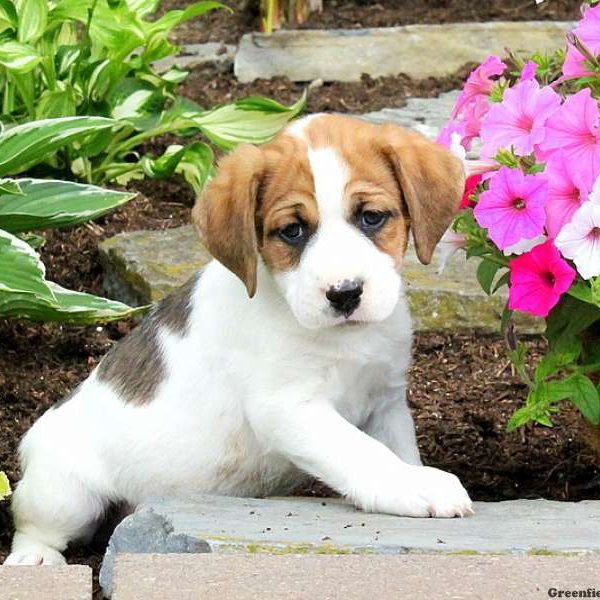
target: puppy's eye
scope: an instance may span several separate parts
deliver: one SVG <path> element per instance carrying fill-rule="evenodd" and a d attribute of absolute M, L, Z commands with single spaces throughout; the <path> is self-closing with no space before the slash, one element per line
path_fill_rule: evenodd
<path fill-rule="evenodd" d="M 382 227 L 390 216 L 389 213 L 376 211 L 371 211 L 367 210 L 360 213 L 358 220 L 360 229 L 366 232 L 372 232 L 376 231 Z"/>
<path fill-rule="evenodd" d="M 306 236 L 306 230 L 304 226 L 300 222 L 296 222 L 287 225 L 279 230 L 278 234 L 281 239 L 285 242 L 291 245 L 297 245 L 301 243 L 305 240 Z"/>

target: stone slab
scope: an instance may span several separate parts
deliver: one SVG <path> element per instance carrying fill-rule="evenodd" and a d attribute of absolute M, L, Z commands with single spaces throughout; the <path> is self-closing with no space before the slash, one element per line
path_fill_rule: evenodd
<path fill-rule="evenodd" d="M 92 571 L 90 567 L 83 565 L 69 565 L 67 566 L 44 566 L 40 567 L 18 566 L 0 566 L 0 600 L 92 600 Z"/>
<path fill-rule="evenodd" d="M 228 70 L 232 67 L 237 47 L 234 45 L 215 42 L 209 42 L 200 44 L 186 44 L 181 47 L 181 51 L 178 55 L 166 58 L 155 62 L 154 65 L 159 72 L 163 72 L 174 66 L 184 69 L 189 69 L 207 64 L 212 64 L 216 65 L 224 70 Z"/>
<path fill-rule="evenodd" d="M 575 25 L 571 22 L 532 21 L 524 22 L 457 23 L 438 25 L 412 25 L 400 27 L 350 30 L 316 30 L 278 31 L 270 35 L 251 33 L 243 36 L 234 61 L 234 72 L 240 81 L 247 82 L 260 78 L 286 76 L 295 81 L 325 80 L 358 81 L 364 72 L 374 77 L 404 73 L 416 78 L 445 76 L 454 72 L 467 62 L 480 62 L 492 53 L 504 54 L 506 46 L 515 51 L 534 51 L 549 52 L 565 45 L 565 34 Z"/>
<path fill-rule="evenodd" d="M 142 505 L 115 529 L 100 573 L 100 582 L 106 592 L 110 592 L 119 574 L 115 567 L 123 553 L 168 554 L 174 552 L 191 552 L 224 554 L 333 555 L 389 555 L 426 554 L 464 556 L 510 555 L 523 556 L 561 556 L 562 561 L 571 556 L 593 556 L 600 560 L 600 500 L 569 503 L 540 500 L 522 500 L 493 503 L 475 502 L 475 516 L 462 519 L 418 519 L 365 513 L 340 500 L 290 497 L 286 498 L 251 499 L 204 495 L 178 499 L 157 499 Z"/>
<path fill-rule="evenodd" d="M 122 555 L 116 563 L 116 582 L 113 600 L 162 600 L 175 597 L 179 600 L 220 600 L 224 599 L 247 600 L 332 600 L 336 599 L 353 600 L 391 599 L 430 600 L 539 600 L 550 597 L 549 590 L 577 590 L 598 589 L 599 557 L 575 557 L 443 556 L 316 556 L 226 555 L 206 554 L 197 556 L 185 555 Z"/>
<path fill-rule="evenodd" d="M 195 271 L 205 265 L 210 259 L 208 252 L 202 247 L 192 227 L 186 226 L 164 231 L 143 231 L 121 234 L 100 243 L 100 257 L 105 270 L 105 287 L 110 297 L 135 305 L 139 305 L 158 300 L 187 281 Z M 413 251 L 409 250 L 405 260 L 404 279 L 416 331 L 466 329 L 473 328 L 497 332 L 507 295 L 502 293 L 489 297 L 482 291 L 476 279 L 477 260 L 466 261 L 462 252 L 458 253 L 449 260 L 443 272 L 439 273 L 439 255 L 435 256 L 431 266 L 421 266 Z M 540 330 L 541 322 L 522 316 L 517 316 L 517 326 L 520 332 L 535 332 Z"/>

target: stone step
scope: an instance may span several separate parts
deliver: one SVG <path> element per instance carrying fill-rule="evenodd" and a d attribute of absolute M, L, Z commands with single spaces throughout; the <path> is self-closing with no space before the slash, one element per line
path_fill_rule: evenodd
<path fill-rule="evenodd" d="M 116 582 L 112 600 L 163 600 L 167 599 L 188 600 L 256 600 L 338 600 L 408 599 L 413 600 L 539 600 L 553 596 L 556 591 L 598 589 L 598 572 L 600 562 L 599 558 L 527 557 L 494 556 L 490 557 L 456 556 L 341 556 L 198 555 L 149 555 L 121 555 L 116 562 Z"/>
<path fill-rule="evenodd" d="M 350 30 L 314 30 L 278 31 L 270 35 L 250 33 L 242 37 L 234 63 L 234 71 L 240 81 L 247 82 L 260 78 L 286 76 L 295 81 L 325 80 L 358 81 L 363 73 L 376 77 L 404 73 L 417 78 L 444 76 L 453 73 L 466 62 L 480 62 L 492 53 L 503 55 L 507 47 L 515 51 L 539 52 L 551 52 L 565 45 L 565 34 L 575 25 L 570 22 L 533 21 L 523 22 L 458 23 L 438 25 L 412 25 L 400 27 Z"/>
<path fill-rule="evenodd" d="M 92 600 L 92 571 L 90 567 L 83 565 L 69 565 L 65 566 L 0 566 L 0 600 Z"/>
<path fill-rule="evenodd" d="M 408 98 L 405 106 L 401 108 L 385 108 L 381 110 L 362 114 L 352 115 L 376 124 L 390 123 L 414 130 L 432 139 L 436 139 L 439 132 L 447 123 L 453 108 L 460 93 L 459 91 L 451 91 L 439 95 L 437 98 Z"/>
<path fill-rule="evenodd" d="M 141 231 L 116 235 L 100 244 L 101 261 L 105 269 L 105 286 L 110 297 L 136 305 L 144 304 L 158 300 L 184 283 L 198 269 L 205 265 L 211 257 L 198 240 L 191 225 L 163 231 Z M 452 257 L 443 272 L 439 274 L 439 255 L 435 256 L 432 264 L 426 267 L 420 264 L 413 251 L 408 251 L 403 272 L 416 331 L 465 329 L 474 328 L 496 332 L 499 328 L 500 318 L 506 299 L 506 292 L 489 297 L 481 290 L 476 278 L 477 259 L 466 261 L 463 254 L 459 253 Z M 517 324 L 521 332 L 534 332 L 540 330 L 541 322 L 518 315 Z"/>
<path fill-rule="evenodd" d="M 440 555 L 488 555 L 492 554 L 525 556 L 560 555 L 564 565 L 568 556 L 594 554 L 596 569 L 600 559 L 600 500 L 573 503 L 538 500 L 522 500 L 493 503 L 475 502 L 475 516 L 459 519 L 419 519 L 364 513 L 338 499 L 283 498 L 251 499 L 201 495 L 189 498 L 151 501 L 141 506 L 115 529 L 100 574 L 100 582 L 105 592 L 111 593 L 114 581 L 125 582 L 125 577 L 119 566 L 123 554 L 198 554 L 209 553 L 224 554 L 239 553 L 293 555 L 369 555 L 369 561 L 377 555 L 418 554 L 436 554 L 436 564 L 444 564 Z M 285 578 L 285 567 L 275 570 L 279 577 Z M 202 564 L 213 565 L 218 563 L 198 561 L 196 572 Z M 556 582 L 550 577 L 545 583 L 550 587 Z M 180 581 L 169 578 L 165 581 Z"/>

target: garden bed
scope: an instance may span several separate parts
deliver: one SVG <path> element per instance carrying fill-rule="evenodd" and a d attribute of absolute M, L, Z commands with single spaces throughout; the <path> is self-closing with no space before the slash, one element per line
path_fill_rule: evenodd
<path fill-rule="evenodd" d="M 538 5 L 532 0 L 491 0 L 487 2 L 476 0 L 437 0 L 425 2 L 421 0 L 381 0 L 375 3 L 364 0 L 324 0 L 324 13 L 312 15 L 301 27 L 307 29 L 389 27 L 413 24 L 428 24 L 462 22 L 543 20 L 573 20 L 579 17 L 581 3 L 577 0 L 550 0 Z M 178 30 L 174 39 L 180 43 L 199 43 L 209 41 L 231 43 L 237 43 L 242 34 L 259 30 L 259 18 L 255 11 L 244 7 L 259 5 L 247 0 L 231 0 L 224 2 L 233 8 L 235 12 L 215 11 L 198 20 L 187 23 Z M 169 0 L 163 3 L 163 9 L 184 7 L 187 0 Z"/>

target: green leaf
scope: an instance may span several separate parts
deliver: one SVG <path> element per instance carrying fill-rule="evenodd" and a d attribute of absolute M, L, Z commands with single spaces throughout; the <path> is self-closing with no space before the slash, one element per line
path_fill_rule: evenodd
<path fill-rule="evenodd" d="M 555 347 L 547 352 L 540 362 L 536 369 L 535 376 L 536 382 L 540 382 L 566 366 L 573 364 L 581 354 L 582 348 L 582 343 L 580 339 L 576 337 L 564 337 L 559 340 Z"/>
<path fill-rule="evenodd" d="M 580 281 L 578 281 L 569 289 L 568 294 L 581 301 L 587 303 L 600 307 L 600 303 L 597 298 L 594 297 L 593 291 L 589 283 Z"/>
<path fill-rule="evenodd" d="M 135 309 L 118 302 L 83 293 L 67 290 L 45 279 L 45 268 L 38 255 L 28 244 L 11 234 L 0 229 L 0 263 L 3 267 L 0 271 L 0 318 L 23 318 L 33 320 L 67 322 L 77 324 L 89 324 L 126 318 L 144 311 L 147 307 Z"/>
<path fill-rule="evenodd" d="M 24 0 L 19 4 L 18 17 L 18 31 L 17 38 L 19 42 L 33 44 L 44 34 L 48 20 L 48 0 Z"/>
<path fill-rule="evenodd" d="M 117 123 L 113 120 L 100 117 L 68 117 L 66 118 L 35 121 L 16 126 L 0 134 L 0 176 L 19 173 L 44 160 L 55 150 L 68 143 L 85 139 L 89 134 L 112 127 Z"/>
<path fill-rule="evenodd" d="M 24 195 L 18 181 L 10 179 L 6 179 L 2 178 L 0 181 L 0 194 L 13 195 Z"/>
<path fill-rule="evenodd" d="M 57 90 L 53 91 L 47 89 L 42 92 L 38 99 L 36 109 L 36 119 L 42 119 L 76 116 L 76 105 L 75 92 L 71 86 L 62 82 L 58 82 Z"/>
<path fill-rule="evenodd" d="M 506 271 L 496 282 L 493 287 L 491 292 L 493 295 L 497 291 L 502 287 L 509 284 L 510 278 L 510 271 Z"/>
<path fill-rule="evenodd" d="M 600 397 L 597 389 L 588 377 L 580 374 L 575 374 L 567 380 L 572 389 L 570 399 L 575 404 L 586 419 L 594 425 L 600 424 Z"/>
<path fill-rule="evenodd" d="M 19 182 L 24 196 L 0 195 L 0 228 L 13 233 L 49 228 L 70 227 L 96 218 L 131 200 L 136 194 L 113 191 L 94 186 L 64 181 L 21 179 Z"/>
<path fill-rule="evenodd" d="M 241 143 L 249 143 L 260 144 L 270 140 L 292 119 L 304 109 L 306 97 L 304 96 L 289 108 L 287 108 L 273 101 L 257 105 L 257 99 L 243 100 L 230 105 L 222 106 L 200 114 L 191 113 L 186 116 L 192 120 L 210 140 L 222 148 L 230 149 Z"/>
<path fill-rule="evenodd" d="M 126 78 L 119 83 L 107 100 L 111 106 L 111 116 L 116 119 L 127 121 L 135 125 L 153 115 L 152 122 L 157 121 L 165 103 L 166 99 L 161 90 L 143 81 L 132 78 Z"/>
<path fill-rule="evenodd" d="M 571 338 L 578 335 L 600 319 L 600 308 L 594 305 L 581 301 L 570 295 L 564 295 L 557 306 L 553 309 L 547 319 L 547 323 L 545 336 L 549 341 L 552 348 L 557 342 L 558 344 L 561 337 Z"/>
<path fill-rule="evenodd" d="M 8 478 L 4 472 L 5 471 L 0 471 L 0 500 L 2 500 L 9 496 L 12 492 Z"/>
<path fill-rule="evenodd" d="M 491 295 L 491 290 L 494 279 L 500 267 L 497 263 L 484 259 L 480 263 L 477 270 L 477 278 L 483 290 L 489 295 Z"/>
<path fill-rule="evenodd" d="M 207 1 L 191 4 L 184 10 L 174 10 L 170 11 L 154 22 L 148 27 L 148 34 L 153 35 L 160 33 L 168 34 L 173 28 L 185 22 L 198 17 L 208 12 L 216 9 L 223 8 L 232 12 L 230 8 L 219 2 Z"/>
<path fill-rule="evenodd" d="M 14 30 L 18 29 L 18 17 L 16 9 L 14 3 L 10 0 L 0 0 L 0 21 L 1 29 L 5 29 L 8 28 Z"/>
<path fill-rule="evenodd" d="M 149 15 L 155 12 L 159 5 L 161 0 L 127 0 L 127 3 L 131 11 L 137 14 L 142 17 Z"/>
<path fill-rule="evenodd" d="M 35 49 L 28 45 L 14 41 L 6 41 L 0 45 L 0 65 L 4 66 L 9 71 L 21 74 L 27 73 L 34 69 L 41 60 L 41 57 Z"/>

